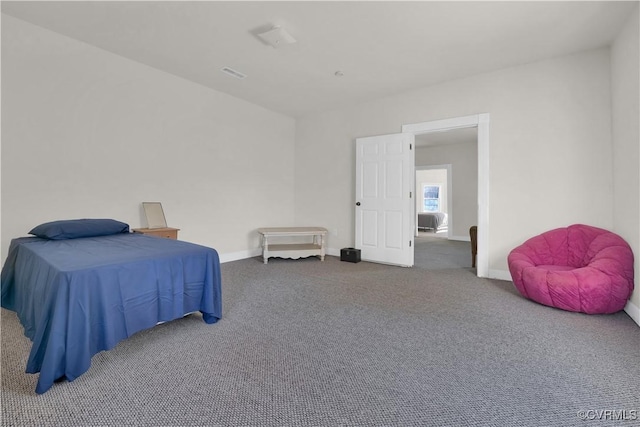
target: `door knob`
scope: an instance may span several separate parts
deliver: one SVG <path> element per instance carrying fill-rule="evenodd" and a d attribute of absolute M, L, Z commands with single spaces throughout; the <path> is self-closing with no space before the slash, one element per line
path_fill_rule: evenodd
<path fill-rule="evenodd" d="M 360 206 L 362 204 L 360 202 L 356 202 L 356 206 Z"/>

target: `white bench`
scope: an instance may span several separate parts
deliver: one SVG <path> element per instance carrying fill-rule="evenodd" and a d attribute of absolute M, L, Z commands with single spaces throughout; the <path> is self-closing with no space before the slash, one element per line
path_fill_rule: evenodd
<path fill-rule="evenodd" d="M 264 264 L 268 264 L 268 258 L 273 257 L 290 258 L 295 259 L 312 256 L 320 256 L 321 261 L 324 261 L 326 246 L 326 239 L 327 229 L 322 227 L 275 227 L 273 228 L 259 228 L 258 231 L 262 236 L 262 244 Z M 268 242 L 271 237 L 273 243 L 273 237 L 312 237 L 312 242 L 294 243 L 280 243 L 276 244 Z"/>

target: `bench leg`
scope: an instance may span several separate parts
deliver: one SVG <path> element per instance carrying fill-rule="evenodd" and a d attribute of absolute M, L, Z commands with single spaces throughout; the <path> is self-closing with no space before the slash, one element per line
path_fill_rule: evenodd
<path fill-rule="evenodd" d="M 268 264 L 268 241 L 267 236 L 263 236 L 262 246 L 263 248 L 263 260 L 264 264 Z"/>

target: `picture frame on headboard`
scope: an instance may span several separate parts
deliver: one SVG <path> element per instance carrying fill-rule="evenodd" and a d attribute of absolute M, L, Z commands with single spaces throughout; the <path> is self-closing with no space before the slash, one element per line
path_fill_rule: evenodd
<path fill-rule="evenodd" d="M 143 207 L 147 221 L 147 226 L 149 229 L 166 228 L 167 226 L 166 220 L 162 206 L 160 202 L 142 202 Z"/>

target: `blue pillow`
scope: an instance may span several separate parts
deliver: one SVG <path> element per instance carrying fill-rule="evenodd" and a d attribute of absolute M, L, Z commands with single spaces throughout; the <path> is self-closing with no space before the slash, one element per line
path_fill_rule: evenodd
<path fill-rule="evenodd" d="M 73 239 L 76 238 L 102 236 L 129 232 L 129 225 L 125 223 L 111 219 L 77 219 L 75 220 L 62 220 L 50 222 L 39 225 L 32 229 L 29 233 L 38 237 L 53 240 Z"/>

